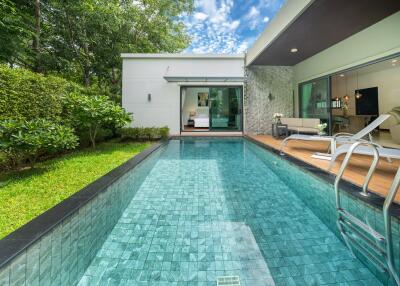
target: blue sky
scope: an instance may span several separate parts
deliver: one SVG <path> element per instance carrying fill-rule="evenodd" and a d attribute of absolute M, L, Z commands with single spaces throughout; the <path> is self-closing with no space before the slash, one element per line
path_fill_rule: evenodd
<path fill-rule="evenodd" d="M 192 39 L 191 45 L 184 51 L 188 53 L 241 53 L 251 47 L 254 42 L 283 4 L 284 0 L 195 0 L 195 8 L 192 15 L 183 17 L 184 22 Z"/>

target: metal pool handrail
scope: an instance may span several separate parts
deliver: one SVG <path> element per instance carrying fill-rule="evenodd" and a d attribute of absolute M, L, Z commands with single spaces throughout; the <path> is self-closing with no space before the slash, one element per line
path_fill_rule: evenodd
<path fill-rule="evenodd" d="M 395 281 L 397 285 L 400 285 L 400 279 L 398 275 L 394 264 L 391 219 L 389 211 L 400 186 L 400 167 L 398 170 L 388 194 L 384 202 L 383 213 L 385 228 L 385 237 L 380 234 L 362 221 L 352 215 L 342 208 L 340 198 L 339 183 L 354 151 L 358 146 L 363 145 L 371 147 L 373 151 L 374 159 L 364 180 L 362 195 L 364 196 L 368 196 L 367 189 L 372 176 L 377 166 L 379 159 L 379 154 L 375 145 L 369 142 L 363 142 L 355 142 L 350 148 L 345 157 L 337 175 L 334 184 L 337 210 L 338 214 L 338 226 L 348 248 L 351 250 L 350 242 L 353 242 L 354 246 L 365 256 L 370 259 L 373 263 L 379 267 L 384 268 L 374 253 L 380 255 L 384 255 L 386 262 L 388 272 Z M 361 244 L 351 237 L 346 234 L 346 226 L 353 234 L 357 235 L 364 240 L 364 244 Z M 374 240 L 381 244 L 385 244 L 385 250 L 380 247 L 374 244 Z M 370 245 L 372 250 L 365 249 L 365 244 Z M 373 239 L 369 239 L 363 232 L 371 236 Z"/>
<path fill-rule="evenodd" d="M 394 278 L 397 284 L 400 285 L 400 278 L 397 273 L 394 262 L 393 251 L 391 224 L 390 207 L 394 200 L 396 196 L 398 190 L 400 186 L 400 167 L 399 167 L 388 194 L 385 200 L 383 208 L 383 212 L 385 227 L 385 232 L 387 243 L 386 248 L 387 246 L 387 253 L 388 265 L 390 272 L 394 274 Z"/>
<path fill-rule="evenodd" d="M 358 141 L 360 142 L 353 143 L 346 155 L 340 168 L 335 181 L 335 191 L 337 188 L 337 186 L 339 182 L 342 177 L 351 157 L 354 151 L 358 146 L 363 145 L 370 146 L 372 149 L 374 158 L 372 163 L 367 174 L 362 188 L 363 190 L 361 194 L 364 196 L 369 196 L 367 190 L 369 183 L 376 168 L 379 160 L 379 154 L 376 147 L 372 144 L 368 142 L 362 141 Z"/>

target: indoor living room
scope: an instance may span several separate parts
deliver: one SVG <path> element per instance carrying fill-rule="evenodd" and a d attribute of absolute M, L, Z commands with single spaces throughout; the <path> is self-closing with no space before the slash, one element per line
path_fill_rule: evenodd
<path fill-rule="evenodd" d="M 396 57 L 378 62 L 362 67 L 333 75 L 331 78 L 331 97 L 332 119 L 332 133 L 343 132 L 356 133 L 382 114 L 387 113 L 393 114 L 390 118 L 384 122 L 372 133 L 373 141 L 385 147 L 400 148 L 400 61 L 400 57 Z"/>

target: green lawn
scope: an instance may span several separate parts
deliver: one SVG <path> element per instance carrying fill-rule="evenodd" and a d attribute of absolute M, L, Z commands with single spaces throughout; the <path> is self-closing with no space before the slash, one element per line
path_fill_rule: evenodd
<path fill-rule="evenodd" d="M 79 150 L 61 157 L 38 163 L 34 170 L 27 170 L 16 173 L 4 174 L 0 175 L 0 239 L 32 219 L 65 199 L 114 168 L 118 166 L 149 146 L 151 143 L 102 143 L 94 151 L 90 149 Z"/>

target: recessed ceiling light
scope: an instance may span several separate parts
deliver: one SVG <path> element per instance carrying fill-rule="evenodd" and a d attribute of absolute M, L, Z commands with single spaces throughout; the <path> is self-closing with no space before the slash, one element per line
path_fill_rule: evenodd
<path fill-rule="evenodd" d="M 397 59 L 393 59 L 392 62 L 392 63 L 396 63 L 397 61 Z"/>
<path fill-rule="evenodd" d="M 344 74 L 340 74 L 340 77 L 344 77 Z"/>
<path fill-rule="evenodd" d="M 290 52 L 295 53 L 299 50 L 296 48 L 292 48 L 290 51 Z"/>

